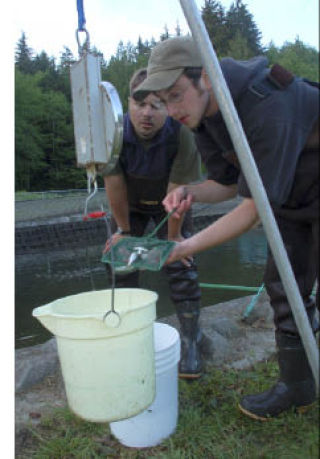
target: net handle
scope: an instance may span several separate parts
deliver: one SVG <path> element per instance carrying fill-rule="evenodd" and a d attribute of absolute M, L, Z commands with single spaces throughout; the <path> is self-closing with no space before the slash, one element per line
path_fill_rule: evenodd
<path fill-rule="evenodd" d="M 160 222 L 150 234 L 145 237 L 150 238 L 151 238 L 155 236 L 158 231 L 166 222 L 170 217 L 177 209 L 177 207 L 175 207 L 172 211 L 167 214 Z"/>

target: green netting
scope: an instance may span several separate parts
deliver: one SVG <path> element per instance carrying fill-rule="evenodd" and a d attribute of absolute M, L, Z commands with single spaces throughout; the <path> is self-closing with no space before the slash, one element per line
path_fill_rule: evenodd
<path fill-rule="evenodd" d="M 154 238 L 149 236 L 144 237 L 130 237 L 122 238 L 112 247 L 113 255 L 110 250 L 103 255 L 101 261 L 105 263 L 113 264 L 114 268 L 125 267 L 136 269 L 156 271 L 160 270 L 168 257 L 176 242 Z"/>

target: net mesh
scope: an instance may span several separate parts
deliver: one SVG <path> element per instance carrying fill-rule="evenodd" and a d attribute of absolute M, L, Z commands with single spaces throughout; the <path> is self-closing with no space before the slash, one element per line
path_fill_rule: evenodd
<path fill-rule="evenodd" d="M 113 254 L 109 251 L 103 255 L 101 261 L 105 263 L 113 264 L 114 268 L 130 268 L 144 270 L 157 271 L 161 269 L 173 248 L 175 244 L 173 241 L 163 240 L 153 237 L 131 237 L 121 238 L 112 248 Z"/>

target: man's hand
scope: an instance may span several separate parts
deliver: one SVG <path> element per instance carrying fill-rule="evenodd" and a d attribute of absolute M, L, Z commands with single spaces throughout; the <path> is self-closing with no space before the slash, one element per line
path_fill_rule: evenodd
<path fill-rule="evenodd" d="M 193 260 L 193 258 L 192 256 L 188 256 L 180 259 L 180 260 L 186 267 L 190 267 Z M 181 243 L 186 239 L 180 235 L 179 236 L 168 238 L 168 240 L 178 243 Z"/>
<path fill-rule="evenodd" d="M 176 188 L 169 192 L 162 202 L 165 208 L 165 210 L 169 213 L 176 208 L 176 211 L 171 215 L 176 218 L 181 218 L 181 215 L 184 215 L 185 212 L 189 210 L 192 204 L 193 199 L 191 194 L 187 192 L 186 187 L 183 186 Z"/>
<path fill-rule="evenodd" d="M 184 239 L 183 241 L 179 242 L 177 242 L 170 254 L 165 263 L 166 265 L 172 263 L 176 261 L 181 261 L 185 266 L 189 267 L 190 263 L 193 259 L 192 255 L 187 255 L 186 253 L 186 249 L 188 241 L 188 239 Z"/>
<path fill-rule="evenodd" d="M 105 253 L 109 251 L 112 245 L 113 247 L 121 238 L 126 237 L 128 237 L 117 233 L 114 233 L 111 238 L 109 238 L 106 242 L 105 247 L 103 251 L 103 253 Z"/>

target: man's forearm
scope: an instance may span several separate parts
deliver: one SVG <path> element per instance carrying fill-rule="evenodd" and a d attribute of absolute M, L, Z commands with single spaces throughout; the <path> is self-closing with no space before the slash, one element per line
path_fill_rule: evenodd
<path fill-rule="evenodd" d="M 181 230 L 184 218 L 184 215 L 181 215 L 181 218 L 177 219 L 178 218 L 170 217 L 168 220 L 168 239 L 176 239 L 181 237 Z M 172 182 L 169 182 L 167 190 L 168 193 L 181 185 L 176 184 Z"/>
<path fill-rule="evenodd" d="M 184 242 L 183 256 L 188 256 L 219 245 L 237 237 L 254 227 L 259 220 L 258 213 L 254 201 L 251 199 L 244 199 L 243 202 L 230 212 L 219 219 L 211 225 Z"/>
<path fill-rule="evenodd" d="M 115 175 L 113 176 L 104 176 L 104 182 L 106 191 L 110 207 L 112 214 L 118 226 L 122 228 L 125 232 L 130 230 L 129 209 L 127 192 L 127 188 L 124 177 L 121 175 Z"/>
<path fill-rule="evenodd" d="M 170 217 L 168 220 L 168 239 L 177 239 L 181 237 L 181 229 L 183 221 L 183 218 L 178 219 L 176 218 Z"/>
<path fill-rule="evenodd" d="M 237 194 L 237 185 L 232 185 L 226 186 L 212 180 L 205 180 L 207 181 L 197 184 L 184 186 L 186 193 L 191 193 L 193 202 L 211 203 L 216 203 L 220 202 L 234 198 Z"/>

